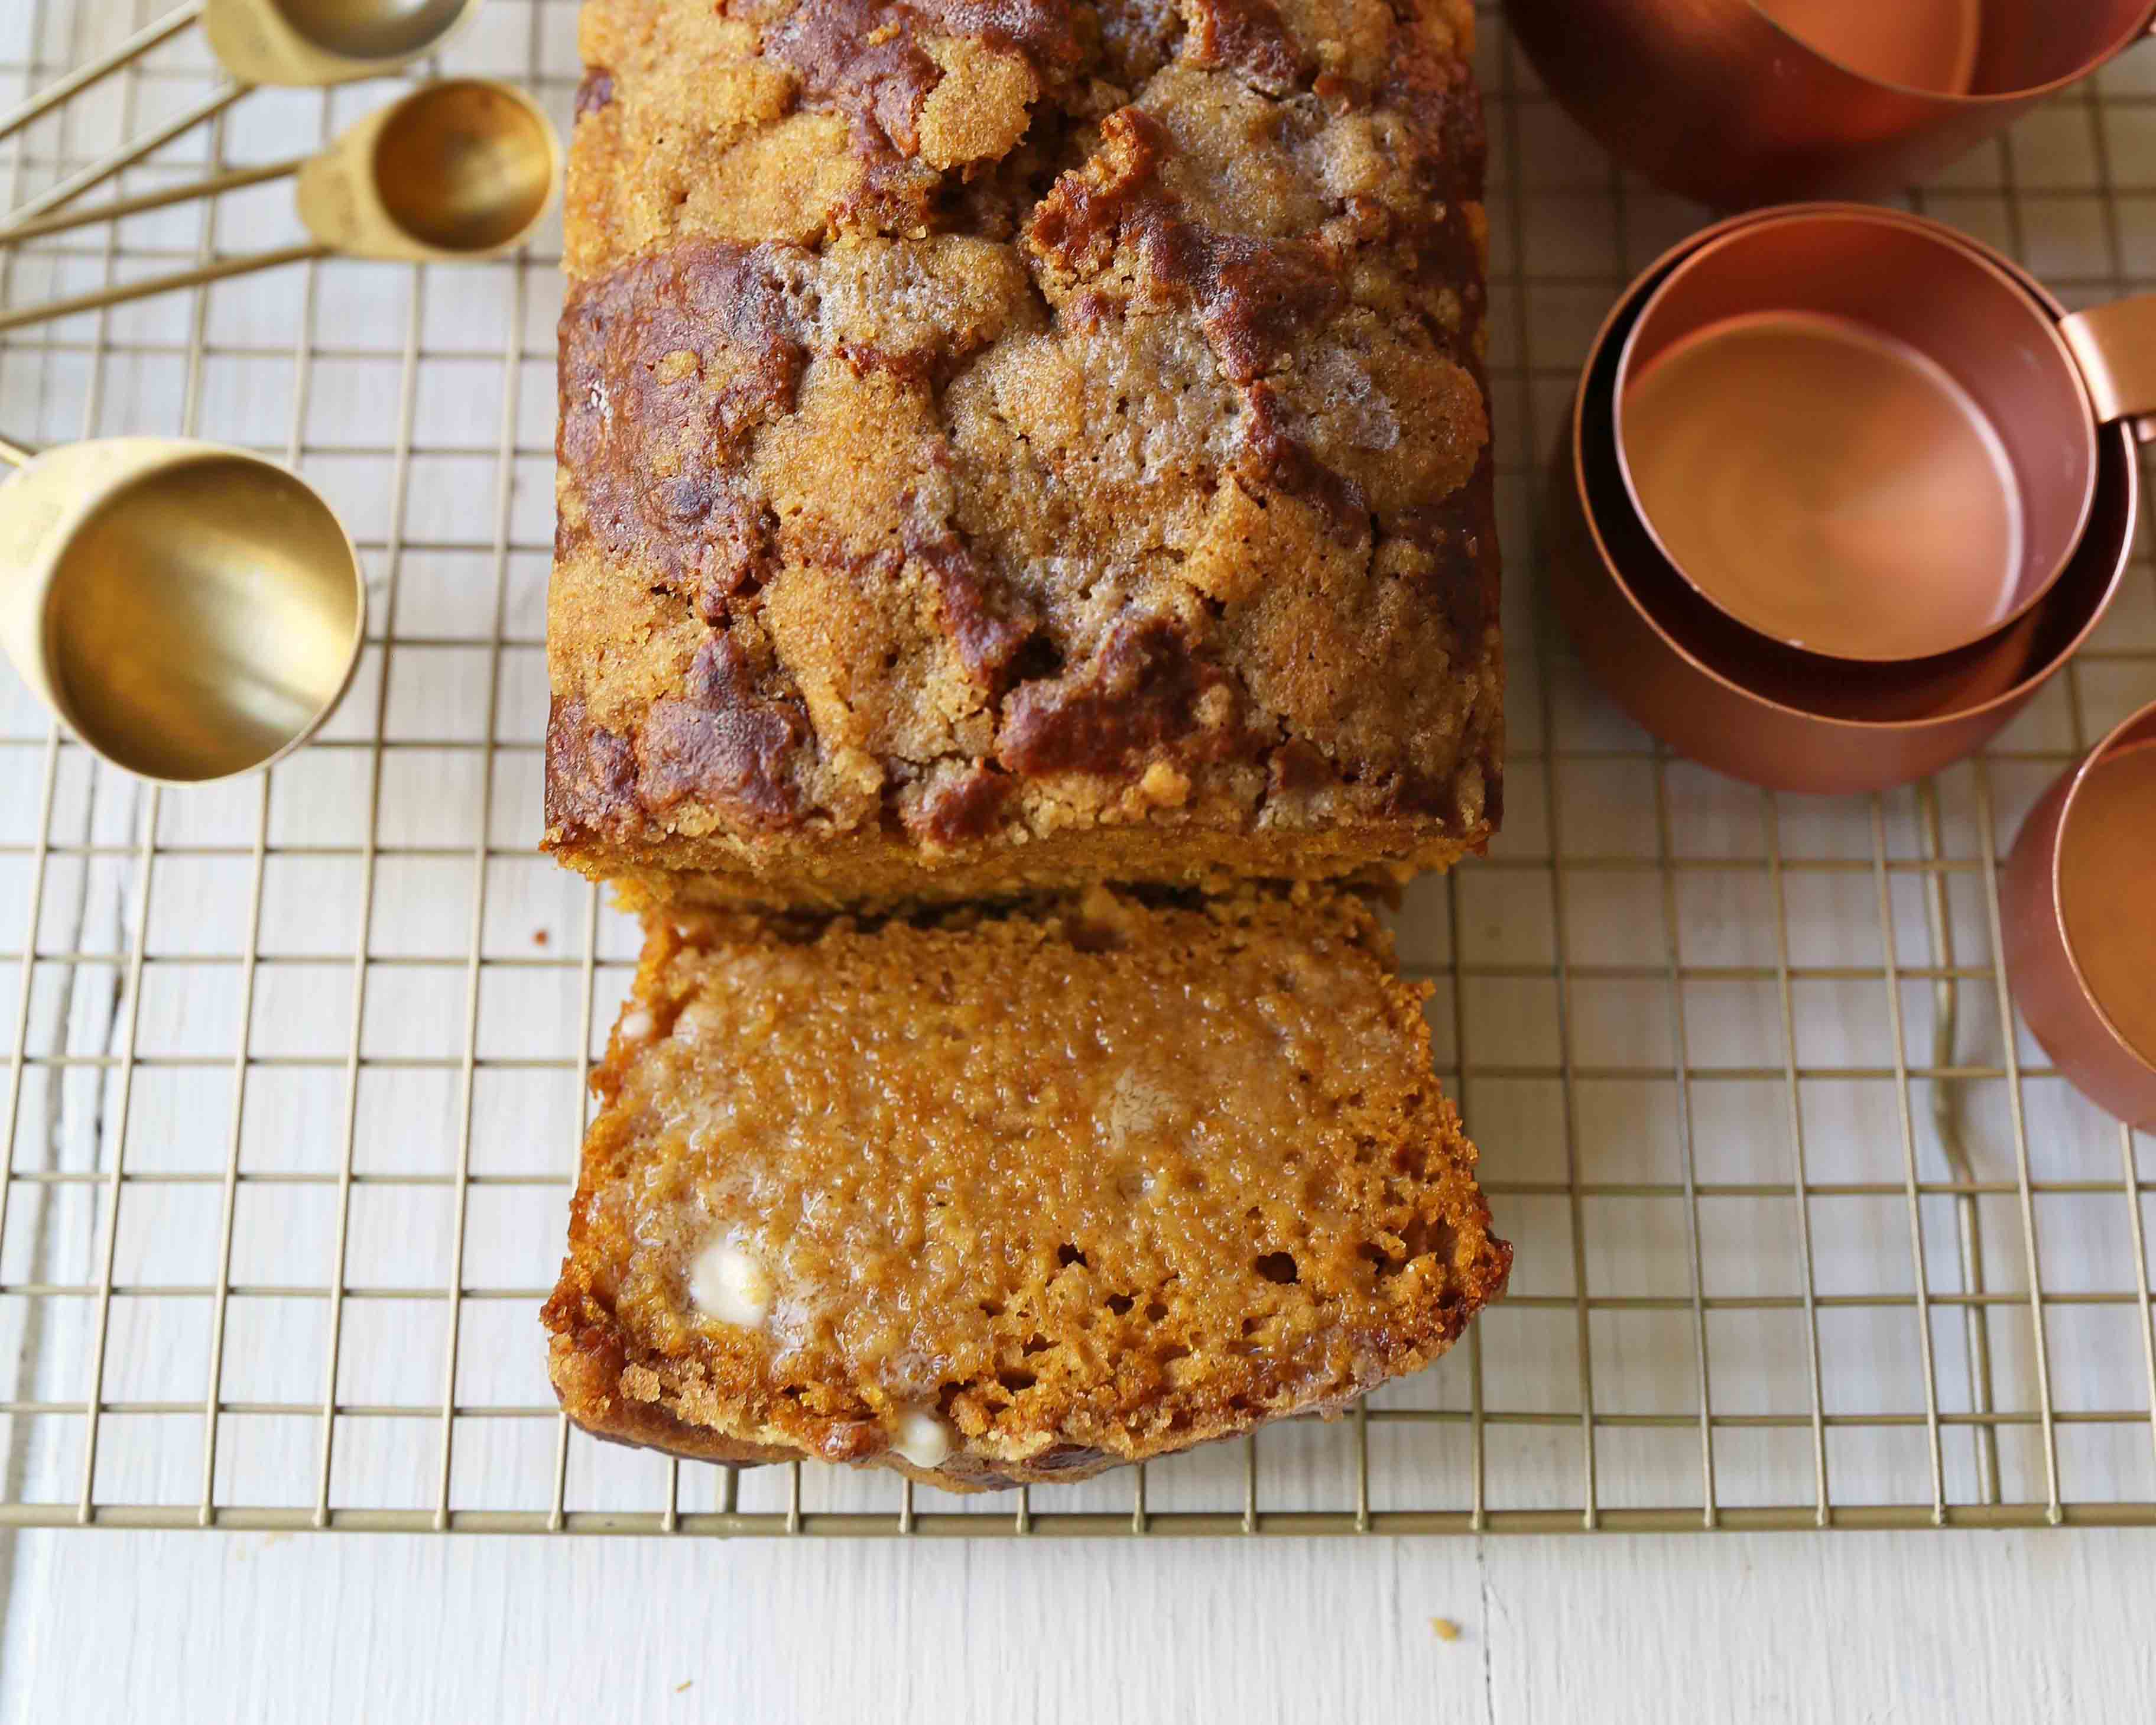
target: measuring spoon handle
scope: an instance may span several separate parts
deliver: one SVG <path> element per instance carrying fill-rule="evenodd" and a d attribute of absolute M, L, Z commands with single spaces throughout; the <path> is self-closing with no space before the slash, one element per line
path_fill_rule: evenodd
<path fill-rule="evenodd" d="M 56 233 L 234 191 L 295 174 L 306 159 L 303 157 L 270 164 L 234 169 L 204 179 L 21 223 L 0 229 L 0 245 L 12 245 Z"/>
<path fill-rule="evenodd" d="M 331 248 L 316 242 L 223 259 L 198 267 L 0 313 L 0 332 L 264 270 L 330 256 Z"/>
<path fill-rule="evenodd" d="M 32 95 L 0 119 L 0 140 L 12 135 L 91 85 L 99 81 L 198 21 L 203 13 L 205 0 L 187 0 L 186 3 L 147 25 L 101 58 L 57 80 Z"/>

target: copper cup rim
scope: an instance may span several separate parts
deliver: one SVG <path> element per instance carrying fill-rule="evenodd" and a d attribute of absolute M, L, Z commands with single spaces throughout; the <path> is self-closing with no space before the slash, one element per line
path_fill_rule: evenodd
<path fill-rule="evenodd" d="M 1570 442 L 1572 486 L 1598 559 L 1625 603 L 1667 650 L 1717 685 L 1758 709 L 1821 728 L 1860 737 L 1912 735 L 2015 706 L 2051 679 L 2097 630 L 2124 578 L 2139 511 L 2139 462 L 2131 457 L 2123 463 L 2126 530 L 2109 578 L 2082 625 L 2068 642 L 2027 670 L 2011 687 L 1973 706 L 1910 719 L 1866 720 L 1823 714 L 1777 700 L 1730 676 L 1666 627 L 1635 592 L 1602 530 L 1589 486 L 1585 436 L 1595 371 L 1614 334 L 1645 306 L 1645 298 L 1697 245 L 1718 241 L 1728 234 L 1775 218 L 1779 209 L 1739 213 L 1699 231 L 1671 248 L 1643 271 L 1613 306 L 1589 347 L 1573 398 Z M 2066 309 L 2038 280 L 2010 261 L 1995 254 L 1987 261 L 2005 270 L 2033 295 L 2051 321 L 2066 316 Z M 2113 425 L 2107 432 L 2132 441 L 2131 428 Z M 1868 211 L 1871 205 L 1816 206 Z"/>
<path fill-rule="evenodd" d="M 1758 0 L 1743 0 L 1748 9 L 1766 27 L 1790 46 L 1874 90 L 1956 108 L 1978 110 L 1988 106 L 2040 100 L 2058 93 L 2093 74 L 2132 46 L 2138 40 L 2156 31 L 2156 5 L 2152 5 L 2104 47 L 2067 72 L 2042 83 L 2001 90 L 1969 91 L 1942 90 L 1881 78 L 1861 70 L 1812 43 L 1763 9 Z"/>
<path fill-rule="evenodd" d="M 2079 993 L 2117 1049 L 2156 1077 L 2156 1057 L 2129 1040 L 2090 985 L 2066 922 L 2063 882 L 2063 870 L 2068 834 L 2076 804 L 2093 771 L 2123 747 L 2156 742 L 2156 702 L 2152 702 L 2128 716 L 2095 745 L 2069 775 L 2046 864 L 2048 911 L 2056 938 Z M 2133 733 L 2146 730 L 2146 737 L 2136 739 Z"/>
<path fill-rule="evenodd" d="M 1620 355 L 1613 408 L 1618 417 L 1618 465 L 1635 516 L 1666 562 L 1697 594 L 1738 625 L 1798 654 L 1830 662 L 1884 666 L 1938 660 L 2001 636 L 2045 601 L 2071 565 L 2091 526 L 2098 488 L 2102 423 L 2081 365 L 2059 328 L 2065 311 L 2037 280 L 1986 244 L 1938 221 L 1905 212 L 1850 202 L 1810 202 L 1768 208 L 1752 213 L 1750 218 L 1706 231 L 1713 237 L 1672 260 L 1638 308 Z M 1632 378 L 1637 343 L 1660 301 L 1679 284 L 1759 230 L 1839 220 L 1898 231 L 1950 251 L 1981 270 L 2028 307 L 2031 331 L 2041 330 L 2056 357 L 2059 372 L 2085 411 L 2086 436 L 2075 529 L 2063 552 L 2012 608 L 1986 621 L 1979 629 L 1917 655 L 1819 648 L 1774 634 L 1731 609 L 1716 593 L 1701 583 L 1673 553 L 1644 506 L 1625 449 L 1622 430 L 1624 389 Z"/>

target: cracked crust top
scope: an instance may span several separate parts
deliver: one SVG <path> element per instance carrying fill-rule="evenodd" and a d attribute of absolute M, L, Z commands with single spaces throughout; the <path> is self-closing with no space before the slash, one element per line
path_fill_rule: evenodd
<path fill-rule="evenodd" d="M 1503 1284 L 1510 1260 L 1474 1180 L 1476 1155 L 1432 1075 L 1422 987 L 1397 978 L 1389 941 L 1359 899 L 1322 888 L 1166 903 L 1097 889 L 1086 898 L 870 923 L 724 916 L 653 927 L 636 986 L 593 1081 L 603 1104 L 588 1136 L 562 1281 L 546 1309 L 553 1379 L 572 1417 L 598 1435 L 727 1462 L 799 1456 L 892 1466 L 951 1490 L 1068 1479 L 1345 1401 L 1437 1357 Z"/>
<path fill-rule="evenodd" d="M 549 845 L 576 865 L 678 897 L 685 873 L 753 896 L 831 903 L 915 895 L 1004 891 L 1101 875 L 1163 880 L 1443 862 L 1486 839 L 1499 814 L 1502 686 L 1483 326 L 1482 141 L 1466 0 L 588 0 L 567 211 L 557 560 L 550 613 Z"/>

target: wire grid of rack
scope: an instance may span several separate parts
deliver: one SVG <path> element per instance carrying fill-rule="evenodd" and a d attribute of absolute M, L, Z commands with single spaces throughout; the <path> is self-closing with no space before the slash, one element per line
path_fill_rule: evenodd
<path fill-rule="evenodd" d="M 17 439 L 186 430 L 287 458 L 333 499 L 370 568 L 371 639 L 352 695 L 319 740 L 267 775 L 198 792 L 160 792 L 99 767 L 8 679 L 0 689 L 0 899 L 6 916 L 7 1152 L 0 1215 L 0 1525 L 729 1533 L 1332 1532 L 2156 1523 L 2156 1149 L 2075 1098 L 2014 1024 L 1998 952 L 1998 857 L 2045 783 L 2156 684 L 2156 581 L 2145 550 L 2095 644 L 1984 757 L 1903 794 L 1838 801 L 1766 796 L 1671 759 L 1594 697 L 1537 598 L 1537 480 L 1589 337 L 1625 280 L 1702 216 L 1619 177 L 1541 94 L 1486 7 L 1480 58 L 1491 115 L 1494 347 L 1512 647 L 1510 827 L 1489 860 L 1413 889 L 1399 918 L 1404 958 L 1431 982 L 1439 1064 L 1485 1149 L 1485 1183 L 1519 1257 L 1512 1293 L 1444 1363 L 1354 1409 L 1077 1486 L 947 1502 L 891 1478 L 804 1466 L 737 1472 L 597 1445 L 567 1428 L 547 1396 L 535 1312 L 557 1261 L 589 1060 L 629 974 L 634 932 L 592 889 L 536 858 L 551 495 L 555 235 L 510 264 L 451 270 L 326 262 L 17 332 L 0 345 L 0 431 Z M 2007 248 L 2078 303 L 2156 280 L 2156 55 L 2143 51 L 2040 114 L 1914 201 Z M 0 297 L 18 304 L 288 238 L 288 194 L 276 187 L 44 242 L 0 264 Z M 11 206 L 219 89 L 193 34 L 0 150 L 0 200 Z M 252 95 L 128 173 L 126 189 L 312 148 L 395 86 Z M 491 0 L 439 68 L 523 80 L 564 122 L 577 76 L 573 0 Z M 45 82 L 146 22 L 144 0 L 33 0 L 0 28 L 0 100 Z"/>

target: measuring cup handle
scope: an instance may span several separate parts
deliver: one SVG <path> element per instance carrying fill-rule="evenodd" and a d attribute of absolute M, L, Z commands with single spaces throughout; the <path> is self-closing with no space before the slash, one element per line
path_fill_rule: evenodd
<path fill-rule="evenodd" d="M 2102 424 L 2131 421 L 2141 442 L 2156 442 L 2156 294 L 2128 298 L 2068 316 L 2059 327 L 2084 378 Z"/>

